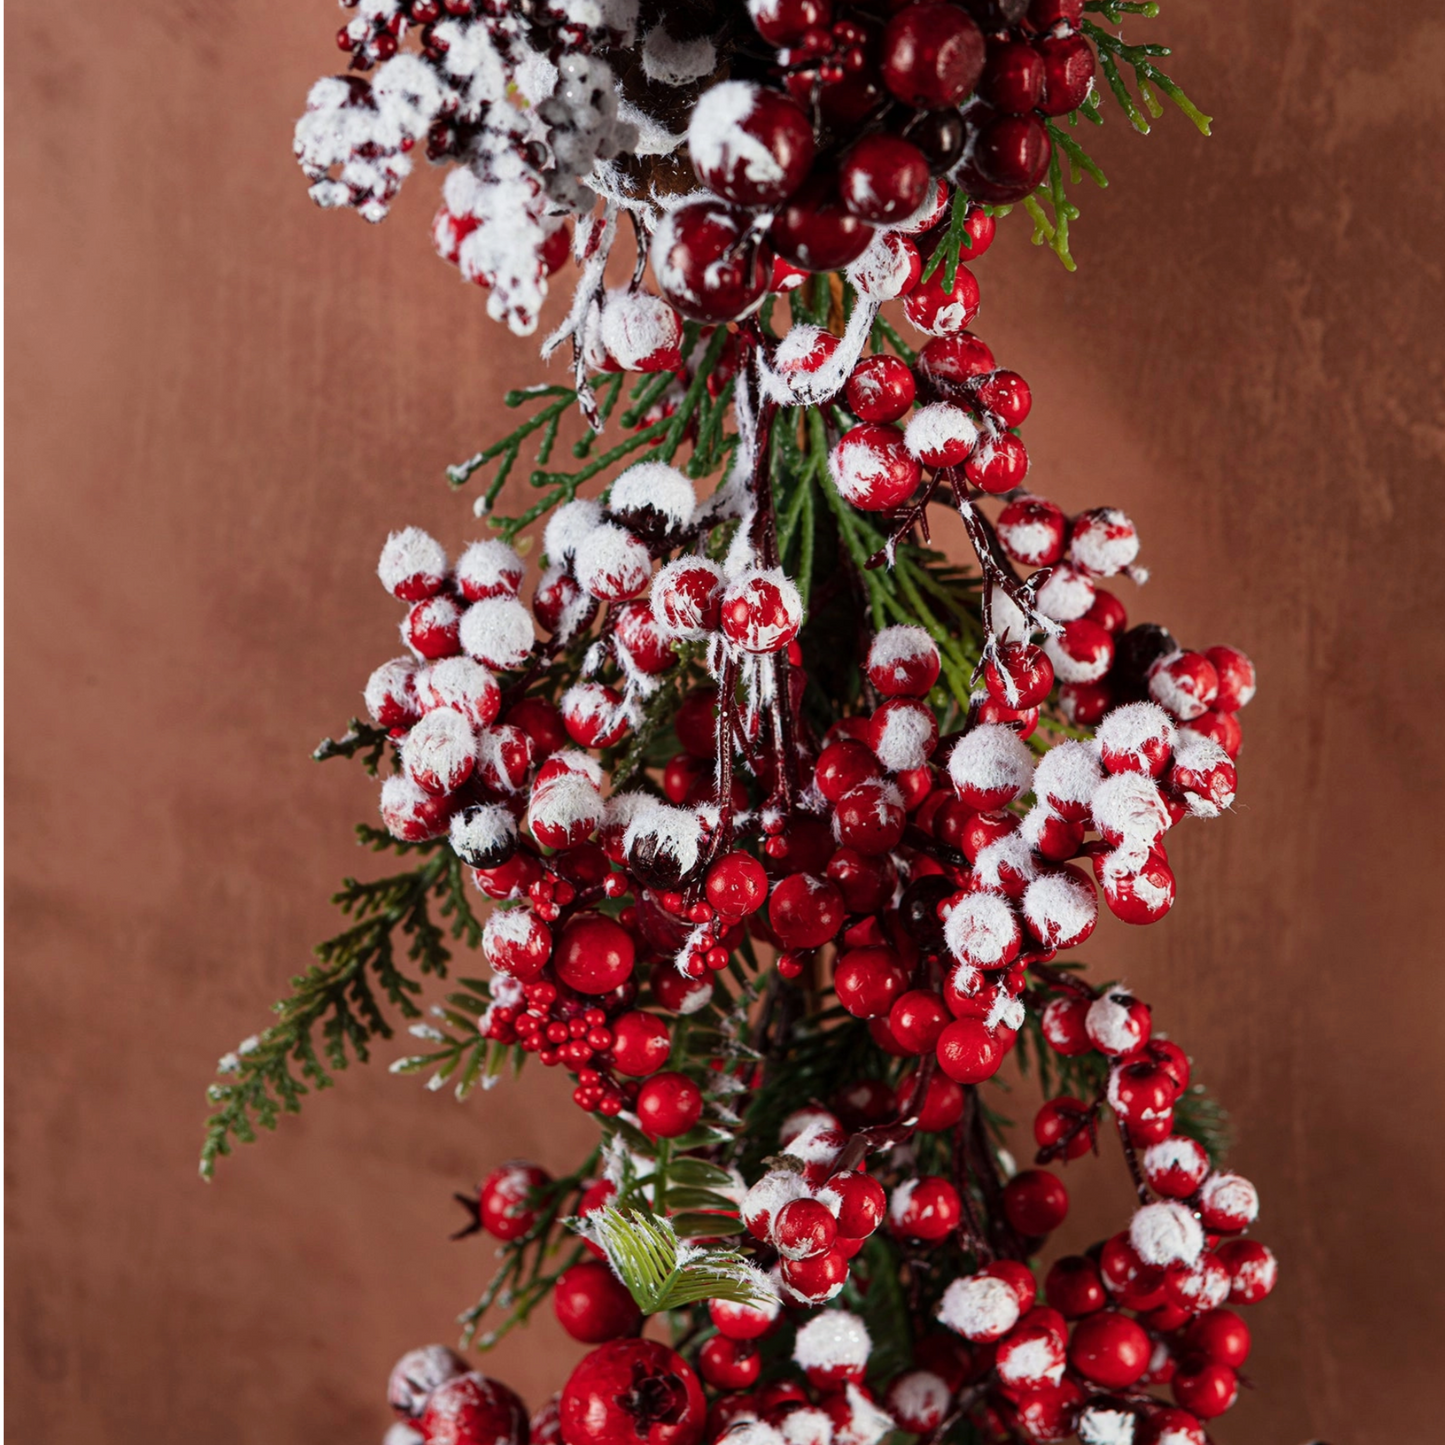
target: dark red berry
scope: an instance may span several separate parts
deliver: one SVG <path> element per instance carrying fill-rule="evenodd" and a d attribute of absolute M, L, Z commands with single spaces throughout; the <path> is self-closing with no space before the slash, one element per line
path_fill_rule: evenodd
<path fill-rule="evenodd" d="M 984 61 L 984 36 L 968 13 L 953 4 L 919 3 L 905 6 L 894 14 L 886 27 L 883 43 L 883 83 L 893 95 L 915 109 L 934 110 L 958 105 L 976 86 Z"/>
<path fill-rule="evenodd" d="M 859 140 L 845 154 L 840 165 L 839 188 L 843 203 L 853 214 L 869 222 L 884 223 L 905 219 L 916 211 L 928 196 L 931 186 L 928 162 L 922 151 L 909 141 L 879 132 Z"/>

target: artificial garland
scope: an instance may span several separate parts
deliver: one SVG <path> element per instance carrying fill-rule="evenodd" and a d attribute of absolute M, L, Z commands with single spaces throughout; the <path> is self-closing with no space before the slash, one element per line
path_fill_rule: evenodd
<path fill-rule="evenodd" d="M 1131 625 L 1109 578 L 1144 582 L 1133 523 L 1111 506 L 1072 516 L 1025 485 L 1030 388 L 970 328 L 981 304 L 974 264 L 1014 205 L 1069 267 L 1070 183 L 1104 177 L 1077 138 L 1112 98 L 1140 131 L 1169 97 L 1207 133 L 1208 121 L 1119 25 L 1157 5 L 1061 0 L 838 4 L 823 0 L 713 0 L 681 6 L 623 0 L 360 0 L 337 39 L 351 66 L 313 87 L 295 142 L 315 200 L 381 220 L 418 154 L 449 167 L 434 243 L 518 335 L 536 329 L 552 275 L 575 264 L 571 309 L 542 349 L 568 355 L 571 381 L 510 393 L 526 420 L 450 473 L 493 531 L 456 555 L 415 527 L 387 539 L 378 575 L 405 608 L 402 655 L 377 667 L 364 690 L 369 718 L 317 750 L 381 773 L 381 821 L 360 836 L 408 866 L 337 895 L 350 921 L 278 1007 L 277 1022 L 222 1061 L 202 1171 L 406 1020 L 428 1049 L 393 1066 L 465 1096 L 528 1060 L 569 1071 L 576 1104 L 599 1118 L 599 1147 L 563 1179 L 512 1160 L 467 1197 L 472 1226 L 499 1241 L 500 1270 L 465 1320 L 464 1344 L 485 1348 L 548 1299 L 566 1331 L 595 1348 L 531 1418 L 514 1393 L 442 1345 L 407 1353 L 391 1378 L 395 1445 L 874 1445 L 886 1438 L 1195 1445 L 1236 1398 L 1250 1334 L 1238 1311 L 1273 1288 L 1274 1257 L 1252 1237 L 1256 1191 L 1222 1164 L 1222 1115 L 1122 982 L 1089 983 L 1069 954 L 1092 935 L 1100 904 L 1131 925 L 1163 918 L 1176 896 L 1165 834 L 1229 809 L 1253 667 L 1235 648 L 1184 649 L 1158 624 Z M 1120 1150 L 1138 1205 L 1119 1233 L 1042 1271 L 1031 1265 L 1069 1210 L 1059 1166 L 1101 1147 Z M 985 1085 L 1010 1055 L 1043 1086 L 1033 1167 L 1016 1167 Z M 448 975 L 452 939 L 484 953 L 491 977 L 464 977 L 424 1016 L 419 975 Z M 959 515 L 975 555 L 960 566 L 929 546 L 930 508 Z M 528 449 L 536 502 L 512 517 L 493 510 Z M 553 460 L 572 411 L 588 424 L 566 467 Z M 542 554 L 527 603 L 528 550 Z"/>

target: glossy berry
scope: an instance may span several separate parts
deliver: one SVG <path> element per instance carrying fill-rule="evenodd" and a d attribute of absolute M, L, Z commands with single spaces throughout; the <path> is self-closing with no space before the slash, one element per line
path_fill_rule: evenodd
<path fill-rule="evenodd" d="M 875 224 L 885 224 L 911 216 L 925 200 L 931 189 L 928 161 L 922 151 L 908 141 L 882 132 L 860 138 L 843 156 L 839 172 L 839 189 L 843 203 L 852 214 Z"/>
<path fill-rule="evenodd" d="M 862 422 L 879 424 L 893 422 L 902 417 L 913 404 L 916 389 L 912 371 L 900 358 L 885 353 L 861 358 L 850 375 L 845 387 L 845 394 L 849 407 Z"/>
<path fill-rule="evenodd" d="M 699 180 L 716 195 L 744 206 L 770 206 L 783 201 L 803 184 L 813 160 L 814 140 L 811 123 L 801 107 L 783 92 L 743 81 L 725 81 L 704 91 L 693 110 L 688 133 L 690 159 Z"/>
<path fill-rule="evenodd" d="M 889 1220 L 895 1231 L 906 1238 L 935 1242 L 946 1238 L 959 1224 L 962 1213 L 961 1201 L 957 1191 L 948 1180 L 934 1176 L 924 1176 L 915 1180 L 911 1180 L 895 1189 L 889 1205 Z"/>
<path fill-rule="evenodd" d="M 706 1402 L 696 1375 L 683 1357 L 657 1341 L 637 1339 L 615 1341 L 590 1352 L 573 1371 L 562 1392 L 559 1407 L 563 1445 L 701 1445 L 706 1421 Z"/>
<path fill-rule="evenodd" d="M 818 1199 L 806 1196 L 789 1201 L 778 1210 L 772 1220 L 771 1239 L 781 1255 L 790 1260 L 809 1259 L 833 1247 L 838 1232 L 836 1220 L 827 1206 Z"/>
<path fill-rule="evenodd" d="M 780 1302 L 775 1300 L 772 1304 L 764 1306 L 713 1299 L 708 1302 L 709 1316 L 720 1334 L 734 1340 L 755 1340 L 767 1334 L 772 1328 L 780 1313 Z"/>
<path fill-rule="evenodd" d="M 665 1023 L 655 1015 L 634 1009 L 619 1016 L 610 1025 L 613 1038 L 610 1052 L 614 1066 L 620 1073 L 633 1077 L 643 1077 L 653 1074 L 667 1062 L 671 1048 L 670 1033 Z"/>
<path fill-rule="evenodd" d="M 825 1188 L 837 1199 L 837 1226 L 839 1235 L 847 1239 L 863 1239 L 872 1234 L 882 1222 L 887 1208 L 887 1196 L 882 1186 L 870 1176 L 856 1171 L 844 1171 L 830 1176 Z"/>
<path fill-rule="evenodd" d="M 768 233 L 769 244 L 784 258 L 811 272 L 840 269 L 861 255 L 872 240 L 872 227 L 848 209 L 834 184 L 818 175 L 779 207 Z"/>
<path fill-rule="evenodd" d="M 990 45 L 978 87 L 978 94 L 1001 112 L 1016 115 L 1024 115 L 1036 107 L 1043 92 L 1045 80 L 1045 63 L 1037 48 L 1025 41 L 1010 40 Z"/>
<path fill-rule="evenodd" d="M 553 1292 L 553 1305 L 557 1319 L 572 1338 L 588 1344 L 599 1344 L 638 1332 L 642 1322 L 641 1312 L 626 1287 L 604 1262 L 589 1260 L 573 1266 L 560 1275 Z"/>
<path fill-rule="evenodd" d="M 941 3 L 916 3 L 895 11 L 884 32 L 882 79 L 889 92 L 915 110 L 936 110 L 957 105 L 974 90 L 985 61 L 983 36 L 970 16 L 956 5 Z"/>
<path fill-rule="evenodd" d="M 1091 1126 L 1089 1105 L 1068 1095 L 1044 1103 L 1035 1115 L 1034 1126 L 1034 1137 L 1041 1150 L 1062 1147 L 1062 1159 L 1069 1160 L 1081 1157 L 1093 1147 L 1094 1132 Z"/>
<path fill-rule="evenodd" d="M 590 915 L 573 919 L 563 931 L 557 947 L 555 965 L 558 978 L 579 993 L 598 995 L 609 993 L 625 981 L 632 973 L 636 952 L 633 936 L 619 924 L 605 917 Z"/>
<path fill-rule="evenodd" d="M 1028 643 L 1011 641 L 1003 644 L 986 662 L 984 676 L 989 693 L 995 700 L 1012 709 L 1024 709 L 1038 706 L 1047 699 L 1054 683 L 1055 671 L 1045 650 Z"/>
<path fill-rule="evenodd" d="M 1068 1212 L 1068 1192 L 1060 1179 L 1045 1170 L 1023 1170 L 1005 1184 L 1003 1200 L 1005 1215 L 1012 1227 L 1024 1236 L 1041 1236 L 1050 1233 L 1062 1223 Z"/>
<path fill-rule="evenodd" d="M 1238 1379 L 1234 1370 L 1218 1361 L 1205 1360 L 1186 1360 L 1175 1373 L 1170 1383 L 1175 1398 L 1182 1407 L 1201 1419 L 1211 1419 L 1227 1412 L 1234 1404 L 1238 1394 Z"/>
<path fill-rule="evenodd" d="M 911 1054 L 920 1055 L 932 1051 L 951 1017 L 941 997 L 930 990 L 914 989 L 900 995 L 891 1006 L 888 1018 L 890 1032 L 901 1047 Z"/>
<path fill-rule="evenodd" d="M 1092 87 L 1095 69 L 1095 58 L 1089 42 L 1080 34 L 1062 36 L 1047 36 L 1034 43 L 1040 66 L 1040 89 L 1034 105 L 1044 114 L 1051 116 L 1060 115 L 1077 109 L 1086 99 Z"/>
<path fill-rule="evenodd" d="M 782 879 L 774 890 L 769 903 L 768 916 L 771 929 L 787 949 L 819 948 L 835 936 L 845 917 L 842 896 L 835 884 L 805 873 L 797 873 Z"/>
<path fill-rule="evenodd" d="M 848 1257 L 836 1247 L 804 1260 L 783 1259 L 781 1263 L 782 1280 L 792 1292 L 809 1303 L 815 1304 L 824 1302 L 839 1293 L 848 1279 Z"/>
<path fill-rule="evenodd" d="M 737 851 L 718 859 L 709 870 L 704 887 L 708 902 L 723 919 L 738 920 L 753 914 L 767 901 L 767 875 L 761 864 L 749 854 Z"/>
<path fill-rule="evenodd" d="M 1028 472 L 1029 464 L 1027 450 L 1022 440 L 1012 432 L 1005 432 L 995 438 L 981 441 L 964 463 L 964 473 L 970 483 L 990 495 L 1000 495 L 1021 486 Z"/>
<path fill-rule="evenodd" d="M 515 1161 L 504 1165 L 489 1175 L 480 1188 L 478 1201 L 480 1223 L 487 1233 L 505 1242 L 520 1238 L 532 1228 L 538 1217 L 534 1202 L 535 1192 L 551 1182 L 548 1174 L 538 1166 Z"/>
<path fill-rule="evenodd" d="M 422 1438 L 437 1445 L 523 1445 L 528 1439 L 528 1420 L 522 1401 L 505 1385 L 474 1372 L 449 1379 L 432 1392 L 417 1423 Z"/>
<path fill-rule="evenodd" d="M 795 638 L 803 620 L 803 603 L 796 587 L 779 569 L 768 572 L 754 570 L 743 574 L 724 593 L 720 613 L 722 630 L 728 638 L 746 651 L 753 653 L 773 653 L 785 647 Z"/>
<path fill-rule="evenodd" d="M 756 1383 L 761 1373 L 762 1357 L 756 1345 L 749 1341 L 739 1341 L 720 1333 L 704 1342 L 697 1355 L 698 1370 L 703 1379 L 714 1388 L 724 1390 L 743 1390 Z"/>
<path fill-rule="evenodd" d="M 1088 1315 L 1074 1328 L 1069 1347 L 1069 1362 L 1076 1371 L 1090 1381 L 1107 1389 L 1125 1389 L 1136 1383 L 1148 1368 L 1152 1347 L 1146 1332 L 1137 1322 L 1121 1314 L 1107 1311 Z"/>
<path fill-rule="evenodd" d="M 1108 1295 L 1096 1264 L 1085 1255 L 1063 1256 L 1051 1266 L 1045 1281 L 1045 1295 L 1050 1305 L 1068 1319 L 1082 1318 L 1103 1308 L 1108 1303 Z"/>
<path fill-rule="evenodd" d="M 839 1003 L 853 1016 L 864 1019 L 887 1015 L 895 1002 L 907 989 L 907 978 L 893 950 L 880 947 L 853 949 L 843 954 L 835 964 L 834 987 Z"/>
<path fill-rule="evenodd" d="M 771 274 L 771 257 L 751 233 L 751 217 L 718 201 L 704 200 L 690 203 L 664 214 L 657 227 L 651 251 L 654 274 L 664 297 L 678 312 L 694 320 L 715 323 L 741 318 L 763 300 Z"/>
<path fill-rule="evenodd" d="M 981 298 L 977 281 L 967 266 L 961 264 L 956 268 L 952 287 L 946 288 L 946 267 L 940 264 L 926 280 L 922 280 L 904 300 L 904 311 L 909 323 L 919 330 L 941 337 L 956 337 L 965 331 L 978 312 Z"/>
<path fill-rule="evenodd" d="M 673 1071 L 653 1075 L 644 1083 L 637 1097 L 636 1111 L 641 1129 L 651 1138 L 675 1138 L 687 1133 L 701 1117 L 703 1103 L 701 1091 L 696 1083 L 685 1075 Z"/>
<path fill-rule="evenodd" d="M 982 1020 L 970 1018 L 956 1020 L 945 1028 L 939 1038 L 936 1048 L 939 1068 L 951 1079 L 960 1084 L 974 1084 L 982 1082 L 996 1074 L 1008 1050 L 1003 1030 L 990 1030 Z"/>

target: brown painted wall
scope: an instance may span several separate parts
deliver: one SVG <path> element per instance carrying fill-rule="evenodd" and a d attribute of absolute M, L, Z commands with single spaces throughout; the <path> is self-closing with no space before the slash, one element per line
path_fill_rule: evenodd
<path fill-rule="evenodd" d="M 498 390 L 542 375 L 533 351 L 484 319 L 482 300 L 430 255 L 425 229 L 437 181 L 420 174 L 384 228 L 312 210 L 289 158 L 289 131 L 310 80 L 333 62 L 325 4 L 17 3 L 9 6 L 9 612 L 8 1403 L 14 1439 L 72 1442 L 377 1440 L 385 1369 L 403 1346 L 442 1337 L 488 1273 L 484 1246 L 447 1244 L 452 1191 L 515 1152 L 563 1165 L 590 1134 L 553 1077 L 458 1107 L 377 1069 L 356 1072 L 203 1188 L 193 1178 L 205 1085 L 215 1058 L 248 1032 L 330 922 L 326 892 L 358 859 L 348 832 L 373 799 L 360 772 L 312 766 L 307 748 L 349 713 L 367 669 L 388 652 L 395 611 L 368 574 L 381 536 L 402 519 L 462 537 L 471 519 L 441 484 L 441 467 L 496 434 Z M 1219 118 L 1207 144 L 1173 113 L 1145 143 L 1112 120 L 1099 146 L 1115 187 L 1085 200 L 1076 278 L 1030 248 L 1017 223 L 983 265 L 983 334 L 1036 388 L 1029 438 L 1039 486 L 1066 504 L 1119 503 L 1138 519 L 1155 576 L 1146 605 L 1193 642 L 1245 645 L 1261 664 L 1237 816 L 1180 836 L 1181 903 L 1147 936 L 1116 928 L 1091 951 L 1095 968 L 1129 974 L 1237 1116 L 1240 1165 L 1263 1186 L 1263 1232 L 1284 1259 L 1284 1286 L 1255 1316 L 1259 1385 L 1219 1432 L 1228 1441 L 1375 1445 L 1432 1438 L 1440 1351 L 1440 891 L 1432 882 L 1442 790 L 1432 711 L 1441 701 L 1442 374 L 1439 137 L 1445 29 L 1427 10 L 1343 0 L 1269 5 L 1181 3 L 1161 27 L 1179 48 L 1178 74 Z M 535 1399 L 563 1377 L 557 1330 L 509 1340 L 496 1368 Z M 1106 1214 L 1078 1175 L 1079 1231 Z"/>

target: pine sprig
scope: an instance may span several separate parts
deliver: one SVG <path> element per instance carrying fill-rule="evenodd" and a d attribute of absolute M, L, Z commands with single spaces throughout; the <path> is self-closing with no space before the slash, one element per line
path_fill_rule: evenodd
<path fill-rule="evenodd" d="M 313 750 L 312 757 L 317 762 L 339 757 L 346 758 L 359 757 L 368 775 L 374 777 L 378 775 L 382 758 L 388 745 L 392 740 L 388 730 L 352 716 L 347 731 L 338 739 L 326 738 Z M 393 770 L 399 765 L 399 759 L 393 754 L 392 762 Z"/>
<path fill-rule="evenodd" d="M 646 1316 L 712 1299 L 744 1304 L 764 1304 L 772 1297 L 754 1266 L 735 1250 L 707 1249 L 682 1242 L 668 1217 L 609 1206 L 589 1214 L 581 1230 L 606 1253 L 609 1262 Z"/>
<path fill-rule="evenodd" d="M 446 935 L 476 947 L 482 931 L 466 897 L 460 861 L 441 840 L 413 845 L 398 843 L 381 830 L 361 825 L 357 836 L 376 852 L 386 848 L 422 859 L 414 869 L 367 882 L 347 878 L 333 900 L 354 923 L 316 948 L 318 962 L 291 980 L 291 995 L 274 1005 L 278 1020 L 220 1061 L 221 1080 L 211 1085 L 207 1096 L 216 1109 L 207 1122 L 200 1164 L 201 1177 L 212 1178 L 217 1158 L 230 1153 L 236 1142 L 255 1142 L 257 1125 L 274 1130 L 282 1113 L 299 1113 L 304 1094 L 333 1085 L 333 1073 L 369 1059 L 371 1042 L 394 1035 L 389 1010 L 408 1020 L 422 1017 L 415 999 L 423 984 L 398 961 L 398 941 L 418 974 L 445 977 L 451 956 Z"/>

